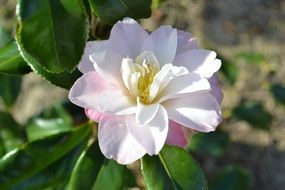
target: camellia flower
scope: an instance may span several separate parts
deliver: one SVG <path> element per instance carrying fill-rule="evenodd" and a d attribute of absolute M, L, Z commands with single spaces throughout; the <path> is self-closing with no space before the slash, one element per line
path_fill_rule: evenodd
<path fill-rule="evenodd" d="M 221 67 L 221 61 L 216 58 L 216 53 L 208 50 L 198 49 L 196 41 L 190 33 L 174 29 L 170 26 L 162 26 L 150 34 L 143 29 L 134 19 L 127 18 L 114 24 L 109 40 L 88 42 L 78 69 L 84 74 L 75 83 L 71 89 L 69 95 L 71 102 L 84 108 L 87 116 L 98 123 L 98 140 L 101 151 L 108 159 L 115 159 L 118 163 L 125 164 L 132 163 L 146 154 L 153 155 L 158 154 L 165 143 L 183 147 L 187 144 L 187 136 L 193 131 L 209 132 L 214 130 L 221 121 L 220 103 L 222 96 L 215 73 Z"/>

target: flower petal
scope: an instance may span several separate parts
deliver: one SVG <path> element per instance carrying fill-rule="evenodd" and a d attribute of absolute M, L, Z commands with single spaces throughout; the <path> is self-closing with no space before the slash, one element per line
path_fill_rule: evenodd
<path fill-rule="evenodd" d="M 189 72 L 194 72 L 198 73 L 207 78 L 209 78 L 217 71 L 218 71 L 221 66 L 221 61 L 218 59 L 216 59 L 216 53 L 213 51 L 201 49 L 194 49 L 181 54 L 177 56 L 176 56 L 174 61 L 174 65 L 179 66 L 183 66 L 187 68 Z"/>
<path fill-rule="evenodd" d="M 120 86 L 123 85 L 121 79 L 121 74 L 120 70 L 121 68 L 121 64 L 123 57 L 109 49 L 106 49 L 102 51 L 97 51 L 90 55 L 90 59 L 93 63 L 96 71 L 101 77 L 108 79 L 109 83 L 112 83 Z"/>
<path fill-rule="evenodd" d="M 109 88 L 110 88 L 109 84 L 102 78 L 101 77 L 97 72 L 93 71 L 94 72 L 89 72 L 85 74 L 78 79 L 77 80 L 72 87 L 69 93 L 69 98 L 71 102 L 81 107 L 96 110 L 100 109 L 98 107 L 98 105 L 99 95 L 104 91 Z"/>
<path fill-rule="evenodd" d="M 136 103 L 134 99 L 132 97 L 124 95 L 121 91 L 117 90 L 107 90 L 103 92 L 100 95 L 98 103 L 98 107 L 100 112 L 105 113 L 109 113 L 118 115 L 122 115 L 135 113 L 136 109 Z"/>
<path fill-rule="evenodd" d="M 156 30 L 147 38 L 143 47 L 143 51 L 152 51 L 158 60 L 161 66 L 168 63 L 172 63 L 176 53 L 177 43 L 177 30 L 172 28 L 171 26 L 162 26 Z"/>
<path fill-rule="evenodd" d="M 149 155 L 159 154 L 157 153 L 160 151 L 164 144 L 167 136 L 168 130 L 168 119 L 166 110 L 161 106 L 160 106 L 155 117 L 154 118 L 150 123 L 145 126 L 142 126 L 138 125 L 135 119 L 134 115 L 129 115 L 125 116 L 126 120 L 126 123 L 129 131 L 133 136 L 145 149 Z"/>
<path fill-rule="evenodd" d="M 169 128 L 167 137 L 166 142 L 168 144 L 180 147 L 185 147 L 188 143 L 188 141 L 184 134 L 184 132 L 182 128 L 182 125 L 174 121 L 170 120 L 169 121 Z"/>
<path fill-rule="evenodd" d="M 104 114 L 100 112 L 92 110 L 93 109 L 85 109 L 85 113 L 87 117 L 91 120 L 96 121 L 94 122 L 99 122 L 101 118 Z"/>
<path fill-rule="evenodd" d="M 137 107 L 136 120 L 139 125 L 145 126 L 147 124 L 155 117 L 158 110 L 160 106 L 159 104 L 149 104 L 147 105 L 142 103 L 138 101 L 137 102 Z"/>
<path fill-rule="evenodd" d="M 213 94 L 219 103 L 220 105 L 223 98 L 223 93 L 222 93 L 218 78 L 218 77 L 215 73 L 209 80 L 211 87 L 212 91 L 211 89 L 211 94 Z"/>
<path fill-rule="evenodd" d="M 162 98 L 158 101 L 161 102 L 173 98 L 175 98 L 191 93 L 202 91 L 210 91 L 210 85 L 207 79 L 206 79 L 195 73 L 189 73 L 189 74 L 177 76 L 173 78 L 161 93 L 161 94 L 158 96 Z"/>
<path fill-rule="evenodd" d="M 109 45 L 108 47 L 123 57 L 129 57 L 133 59 L 135 59 L 141 52 L 144 42 L 148 36 L 148 33 L 134 20 L 130 18 L 126 18 L 122 21 L 118 21 L 113 27 L 110 36 L 109 41 Z"/>
<path fill-rule="evenodd" d="M 78 66 L 79 71 L 83 72 L 81 73 L 86 73 L 95 70 L 93 64 L 89 58 L 89 56 L 97 51 L 104 51 L 102 50 L 106 49 L 107 43 L 109 41 L 105 40 L 102 40 L 104 41 L 95 41 L 87 42 L 84 51 L 84 53 Z"/>
<path fill-rule="evenodd" d="M 197 93 L 191 94 L 182 98 L 177 98 L 169 100 L 163 103 L 163 105 L 167 111 L 169 118 L 181 124 L 186 127 L 191 128 L 203 132 L 207 132 L 214 131 L 221 121 L 221 113 L 219 105 L 214 96 L 208 92 L 203 93 Z"/>
<path fill-rule="evenodd" d="M 119 164 L 129 164 L 141 158 L 146 152 L 145 150 L 136 140 L 130 133 L 127 128 L 124 117 L 120 116 L 104 116 L 99 124 L 98 129 L 98 136 L 99 146 L 102 152 L 107 158 L 116 160 Z"/>
<path fill-rule="evenodd" d="M 198 47 L 196 39 L 192 37 L 191 33 L 180 30 L 177 30 L 177 35 L 178 39 L 177 44 L 177 48 L 176 55 L 183 53 L 192 49 L 197 49 Z"/>

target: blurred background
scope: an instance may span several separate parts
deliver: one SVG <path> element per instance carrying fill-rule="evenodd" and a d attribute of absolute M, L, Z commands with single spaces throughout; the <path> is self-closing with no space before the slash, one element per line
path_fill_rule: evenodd
<path fill-rule="evenodd" d="M 224 120 L 215 133 L 194 135 L 188 148 L 203 169 L 212 189 L 225 189 L 230 186 L 237 190 L 242 189 L 265 190 L 282 190 L 285 186 L 285 0 L 280 0 L 165 0 L 157 8 L 154 3 L 154 10 L 151 18 L 142 20 L 143 26 L 151 32 L 161 25 L 169 24 L 177 28 L 191 32 L 197 39 L 201 48 L 211 49 L 217 52 L 219 58 L 223 60 L 223 65 L 219 74 L 224 96 L 222 107 Z M 20 94 L 11 112 L 20 124 L 24 124 L 31 116 L 58 101 L 66 98 L 67 91 L 54 86 L 33 73 L 23 76 Z M 0 0 L 0 26 L 13 34 L 15 26 L 15 10 L 16 0 Z M 5 110 L 4 101 L 0 99 L 0 110 Z M 4 84 L 0 81 L 0 88 Z"/>

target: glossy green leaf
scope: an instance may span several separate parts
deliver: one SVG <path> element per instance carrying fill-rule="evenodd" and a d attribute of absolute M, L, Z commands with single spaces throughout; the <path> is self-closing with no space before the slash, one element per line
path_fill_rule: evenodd
<path fill-rule="evenodd" d="M 16 36 L 16 40 L 21 54 L 24 59 L 31 67 L 35 73 L 41 76 L 42 78 L 47 80 L 53 84 L 61 87 L 66 89 L 70 89 L 71 87 L 78 78 L 82 75 L 77 69 L 71 73 L 65 71 L 60 73 L 51 73 L 45 70 L 38 61 L 34 58 L 28 53 L 26 51 L 22 45 L 21 42 L 21 38 L 20 36 Z"/>
<path fill-rule="evenodd" d="M 188 147 L 190 151 L 201 154 L 215 156 L 222 156 L 227 149 L 230 142 L 229 137 L 230 136 L 226 133 L 221 131 L 213 131 L 215 132 L 205 133 L 198 133 L 192 136 L 191 139 L 190 143 Z"/>
<path fill-rule="evenodd" d="M 153 157 L 147 155 L 143 157 L 141 163 L 142 171 L 147 189 L 154 190 L 190 190 L 203 190 L 207 189 L 206 181 L 203 172 L 194 159 L 190 155 L 188 152 L 181 148 L 176 147 L 172 147 L 166 144 L 159 154 L 159 156 L 151 156 Z"/>
<path fill-rule="evenodd" d="M 244 120 L 248 122 L 253 127 L 265 130 L 269 130 L 271 124 L 273 119 L 272 115 L 264 109 L 263 105 L 261 103 L 252 101 L 247 101 L 249 102 L 245 102 L 239 105 L 233 109 L 233 116 L 234 116 L 242 120 Z"/>
<path fill-rule="evenodd" d="M 69 188 L 72 190 L 83 189 L 106 190 L 104 189 L 113 190 L 121 190 L 124 184 L 124 180 L 125 166 L 119 164 L 112 160 L 107 160 L 101 152 L 97 141 L 96 141 L 90 145 L 88 149 L 81 155 L 77 162 L 71 177 L 70 184 Z"/>
<path fill-rule="evenodd" d="M 238 166 L 228 166 L 219 173 L 214 179 L 209 182 L 209 190 L 250 190 L 250 176 L 248 170 Z"/>
<path fill-rule="evenodd" d="M 77 145 L 69 152 L 61 158 L 45 168 L 34 175 L 15 185 L 10 188 L 12 190 L 16 190 L 23 189 L 28 190 L 43 189 L 50 188 L 53 190 L 57 189 L 60 190 L 65 189 L 66 186 L 69 180 L 75 164 L 79 156 L 86 147 L 87 142 L 88 138 L 85 138 L 82 142 Z"/>
<path fill-rule="evenodd" d="M 242 53 L 238 53 L 235 57 L 238 59 L 240 59 L 247 63 L 252 64 L 259 64 L 263 62 L 264 60 L 264 55 L 260 53 L 248 52 L 240 52 Z"/>
<path fill-rule="evenodd" d="M 0 26 L 0 47 L 2 47 L 11 41 L 12 41 L 12 39 L 8 31 L 3 28 L 4 27 Z"/>
<path fill-rule="evenodd" d="M 23 59 L 21 55 L 15 42 L 14 41 L 0 48 L 0 71 L 1 73 L 14 74 L 23 74 L 27 73 L 31 71 L 31 69 Z"/>
<path fill-rule="evenodd" d="M 272 84 L 270 88 L 271 92 L 272 92 L 273 96 L 277 102 L 281 103 L 281 104 L 285 105 L 285 86 L 283 86 L 280 84 Z"/>
<path fill-rule="evenodd" d="M 25 56 L 29 65 L 37 72 L 42 73 L 42 71 L 38 71 L 38 63 L 44 69 L 50 71 L 48 72 L 57 73 L 67 71 L 71 72 L 79 62 L 83 53 L 88 32 L 87 27 L 87 18 L 80 0 L 36 0 L 38 1 L 30 0 L 18 0 L 18 9 L 17 13 L 19 25 L 17 29 L 17 38 L 22 47 L 33 59 L 37 60 L 37 64 L 29 59 Z"/>
<path fill-rule="evenodd" d="M 40 140 L 31 142 L 26 144 L 19 148 L 7 153 L 0 161 L 0 184 L 3 189 L 8 188 L 34 175 L 38 172 L 57 160 L 73 149 L 77 145 L 90 134 L 91 130 L 90 125 L 86 125 L 76 128 L 72 131 L 67 132 L 48 137 Z"/>
<path fill-rule="evenodd" d="M 24 143 L 24 135 L 20 125 L 17 123 L 11 115 L 11 114 L 4 112 L 0 112 L 0 140 L 1 144 L 3 148 L 3 152 L 1 153 L 6 153 L 18 147 L 22 144 Z"/>
<path fill-rule="evenodd" d="M 232 85 L 234 85 L 237 79 L 238 75 L 238 68 L 236 64 L 230 62 L 230 61 L 223 57 L 220 57 L 220 58 L 222 62 L 222 64 L 221 69 L 222 73 L 227 81 Z"/>
<path fill-rule="evenodd" d="M 151 14 L 151 0 L 98 0 L 89 0 L 92 9 L 99 18 L 108 24 L 112 25 L 125 17 L 130 17 L 136 19 L 149 17 Z"/>
<path fill-rule="evenodd" d="M 19 94 L 21 87 L 22 81 L 22 77 L 20 76 L 12 76 L 0 74 L 0 96 L 2 99 L 4 103 L 7 108 L 11 108 L 15 102 Z"/>

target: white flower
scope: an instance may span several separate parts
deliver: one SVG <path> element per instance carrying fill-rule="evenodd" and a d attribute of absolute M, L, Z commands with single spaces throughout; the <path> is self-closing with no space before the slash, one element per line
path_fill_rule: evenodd
<path fill-rule="evenodd" d="M 86 109 L 86 115 L 91 119 L 99 123 L 98 130 L 98 139 L 101 150 L 107 158 L 114 159 L 122 164 L 129 164 L 140 158 L 147 153 L 151 155 L 158 154 L 165 143 L 181 146 L 187 145 L 187 133 L 191 131 L 190 129 L 205 132 L 213 131 L 221 121 L 220 103 L 222 96 L 214 73 L 220 68 L 221 62 L 213 51 L 198 49 L 196 42 L 189 33 L 174 29 L 169 26 L 163 26 L 149 34 L 133 19 L 127 18 L 114 24 L 109 40 L 88 42 L 85 49 L 79 68 L 84 75 L 76 81 L 69 94 L 69 98 L 73 103 Z"/>

